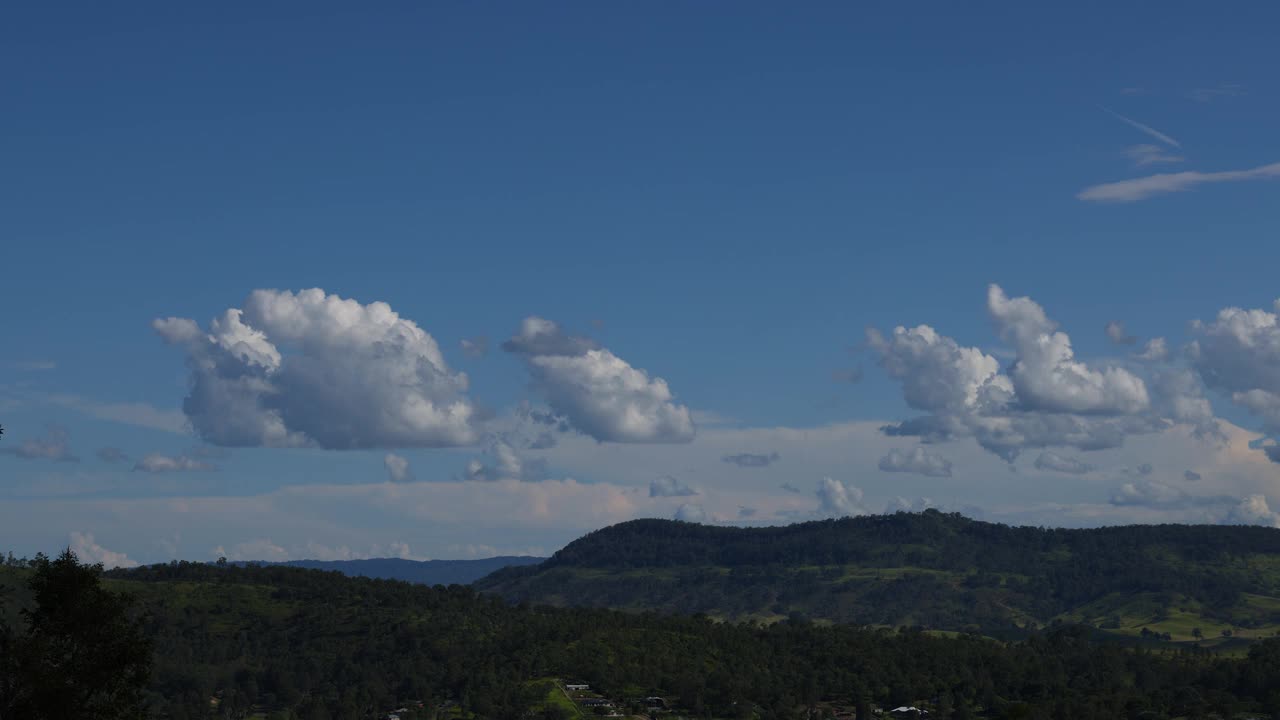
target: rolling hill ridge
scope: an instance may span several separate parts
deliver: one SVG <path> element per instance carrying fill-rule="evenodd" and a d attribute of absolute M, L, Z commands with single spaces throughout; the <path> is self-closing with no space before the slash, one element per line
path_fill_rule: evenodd
<path fill-rule="evenodd" d="M 541 565 L 501 570 L 475 583 L 477 588 L 514 602 L 705 614 L 722 619 L 771 621 L 786 618 L 1009 635 L 1059 622 L 1086 623 L 1105 633 L 1231 647 L 1280 630 L 1280 530 L 1259 527 L 1162 525 L 1074 529 L 1011 527 L 931 510 L 758 528 L 720 527 L 661 520 L 637 520 L 599 530 L 572 542 Z"/>

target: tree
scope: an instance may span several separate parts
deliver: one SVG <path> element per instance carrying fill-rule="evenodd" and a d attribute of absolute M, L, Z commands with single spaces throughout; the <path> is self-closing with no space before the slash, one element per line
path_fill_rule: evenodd
<path fill-rule="evenodd" d="M 21 611 L 27 629 L 21 636 L 0 628 L 3 663 L 0 669 L 0 720 L 60 720 L 67 717 L 88 720 L 131 720 L 143 715 L 143 694 L 150 676 L 151 649 L 136 620 L 130 617 L 130 600 L 100 586 L 101 565 L 82 565 L 69 548 L 53 561 L 40 554 L 32 563 L 33 573 L 28 584 L 33 594 L 33 607 Z"/>
<path fill-rule="evenodd" d="M 1203 634 L 1202 630 L 1198 627 L 1192 629 L 1192 633 L 1193 637 L 1197 640 L 1203 639 Z"/>

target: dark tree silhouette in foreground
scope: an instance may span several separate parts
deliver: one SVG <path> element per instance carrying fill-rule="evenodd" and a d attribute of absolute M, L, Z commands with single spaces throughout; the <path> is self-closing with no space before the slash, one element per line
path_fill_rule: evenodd
<path fill-rule="evenodd" d="M 102 565 L 82 565 L 69 548 L 53 561 L 40 554 L 31 564 L 33 572 L 28 584 L 33 596 L 33 607 L 21 611 L 26 631 L 19 636 L 9 628 L 0 626 L 0 720 L 121 720 L 142 717 L 144 692 L 150 676 L 151 649 L 137 622 L 129 616 L 130 600 L 101 586 Z"/>

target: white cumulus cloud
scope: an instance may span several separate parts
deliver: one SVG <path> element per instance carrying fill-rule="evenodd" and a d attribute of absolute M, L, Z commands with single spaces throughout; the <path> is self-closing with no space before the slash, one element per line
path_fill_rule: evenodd
<path fill-rule="evenodd" d="M 1221 310 L 1212 322 L 1195 321 L 1191 327 L 1197 337 L 1188 348 L 1192 364 L 1207 386 L 1229 395 L 1235 403 L 1262 418 L 1268 432 L 1280 433 L 1280 322 L 1277 315 L 1280 311 L 1280 299 L 1275 302 L 1276 313 L 1260 309 L 1247 310 L 1232 307 Z"/>
<path fill-rule="evenodd" d="M 1047 316 L 1042 307 L 1027 297 L 1009 298 L 998 285 L 989 287 L 987 308 L 1002 339 L 1014 348 L 1014 360 L 1004 369 L 996 358 L 975 347 L 965 347 L 924 324 L 911 329 L 898 326 L 888 338 L 874 328 L 867 331 L 868 343 L 889 375 L 901 383 L 907 405 L 927 414 L 884 428 L 888 435 L 921 437 L 926 443 L 971 436 L 983 447 L 1011 461 L 1024 449 L 1063 446 L 1092 450 L 1121 446 L 1126 435 L 1162 430 L 1170 423 L 1158 410 L 1184 400 L 1198 400 L 1199 385 L 1187 386 L 1173 383 L 1154 399 L 1143 378 L 1120 366 L 1092 366 L 1076 358 L 1070 338 Z M 1118 324 L 1108 332 L 1112 337 L 1127 338 Z M 1194 402 L 1185 402 L 1187 413 L 1198 407 Z"/>
<path fill-rule="evenodd" d="M 819 484 L 816 494 L 819 502 L 817 514 L 824 517 L 834 517 L 857 516 L 870 514 L 863 504 L 863 491 L 858 488 L 826 476 Z"/>
<path fill-rule="evenodd" d="M 693 440 L 695 430 L 689 409 L 677 403 L 665 380 L 650 376 L 588 339 L 566 335 L 555 322 L 531 316 L 523 322 L 520 333 L 503 344 L 504 349 L 523 356 L 536 386 L 542 392 L 553 411 L 564 418 L 574 429 L 601 442 L 640 443 L 683 443 Z"/>
<path fill-rule="evenodd" d="M 1255 494 L 1243 498 L 1228 514 L 1224 522 L 1228 524 L 1253 525 L 1259 525 L 1276 528 L 1280 528 L 1280 512 L 1271 509 L 1266 496 L 1259 494 Z"/>
<path fill-rule="evenodd" d="M 70 548 L 83 563 L 94 564 L 102 563 L 105 569 L 138 567 L 139 563 L 129 558 L 126 554 L 110 550 L 98 544 L 92 533 L 70 532 Z"/>
<path fill-rule="evenodd" d="M 701 523 L 705 521 L 707 517 L 706 513 L 702 506 L 696 504 L 686 503 L 680 505 L 674 515 L 675 520 L 694 523 Z"/>
<path fill-rule="evenodd" d="M 450 370 L 434 338 L 382 302 L 363 304 L 315 289 L 301 291 L 255 290 L 240 309 L 230 308 L 203 329 L 187 318 L 158 318 L 151 325 L 166 342 L 186 349 L 191 388 L 182 408 L 197 433 L 206 441 L 220 446 L 317 447 L 333 449 L 460 446 L 475 442 L 474 407 L 466 396 L 467 376 Z"/>
<path fill-rule="evenodd" d="M 1121 368 L 1094 369 L 1076 359 L 1067 333 L 1059 332 L 1040 306 L 1028 297 L 1009 298 L 998 285 L 991 285 L 988 292 L 988 309 L 1004 338 L 1014 344 L 1019 356 L 1010 373 L 1017 394 L 1023 405 L 1052 412 L 1111 414 L 1135 413 L 1146 409 L 1150 402 L 1145 385 L 1140 378 Z"/>
<path fill-rule="evenodd" d="M 1144 346 L 1142 351 L 1135 355 L 1135 359 L 1146 362 L 1163 362 L 1169 359 L 1170 353 L 1166 340 L 1161 337 L 1156 337 L 1148 341 Z"/>
<path fill-rule="evenodd" d="M 464 479 L 478 481 L 513 480 L 535 481 L 546 478 L 546 464 L 544 460 L 528 460 L 507 440 L 491 436 L 483 453 L 488 462 L 477 459 L 469 460 Z"/>
<path fill-rule="evenodd" d="M 392 453 L 387 453 L 384 458 L 384 466 L 387 471 L 389 480 L 393 482 L 410 482 L 415 478 L 410 470 L 410 464 L 408 460 L 402 456 Z"/>

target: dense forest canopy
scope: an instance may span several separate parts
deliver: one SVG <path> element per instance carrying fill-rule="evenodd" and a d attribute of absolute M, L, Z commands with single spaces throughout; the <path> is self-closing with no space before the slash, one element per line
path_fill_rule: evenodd
<path fill-rule="evenodd" d="M 818 625 L 798 620 L 767 625 L 715 623 L 706 617 L 514 606 L 464 587 L 431 587 L 292 568 L 175 563 L 108 573 L 107 589 L 132 595 L 155 656 L 148 711 L 157 718 L 249 717 L 364 720 L 406 703 L 422 703 L 424 717 L 520 718 L 557 716 L 543 705 L 546 677 L 579 678 L 618 702 L 663 695 L 685 716 L 725 718 L 819 718 L 832 703 L 852 707 L 928 705 L 938 717 L 1152 718 L 1254 712 L 1280 717 L 1280 639 L 1259 642 L 1242 658 L 1225 658 L 1201 651 L 1152 652 L 1088 640 L 1088 629 L 1064 625 L 1011 644 L 975 636 L 944 637 L 906 628 L 892 630 Z M 0 579 L 10 588 L 21 588 L 30 570 L 4 567 Z M 31 601 L 9 591 L 5 603 Z"/>

